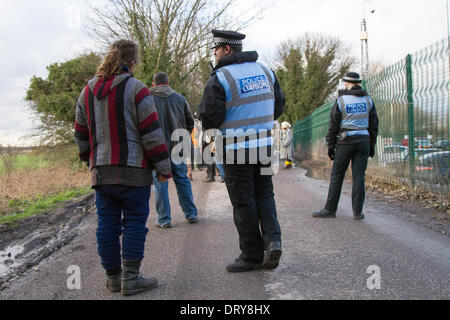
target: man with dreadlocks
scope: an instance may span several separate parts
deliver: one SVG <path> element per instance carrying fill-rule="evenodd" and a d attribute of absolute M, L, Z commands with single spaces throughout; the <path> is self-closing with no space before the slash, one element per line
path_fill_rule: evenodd
<path fill-rule="evenodd" d="M 92 186 L 95 190 L 98 219 L 98 228 L 96 233 L 101 263 L 107 274 L 107 288 L 113 292 L 120 292 L 124 295 L 133 295 L 157 287 L 157 280 L 153 278 L 146 279 L 139 274 L 140 265 L 144 255 L 145 240 L 148 232 L 146 226 L 149 210 L 150 187 L 153 181 L 152 170 L 156 170 L 158 181 L 163 182 L 172 177 L 168 149 L 163 135 L 153 99 L 148 88 L 141 82 L 135 79 L 131 73 L 138 60 L 139 47 L 133 41 L 121 40 L 113 44 L 98 69 L 97 74 L 88 84 L 82 92 L 77 102 L 76 111 L 75 135 L 82 160 L 88 162 L 92 173 Z M 119 241 L 122 233 L 122 245 Z"/>

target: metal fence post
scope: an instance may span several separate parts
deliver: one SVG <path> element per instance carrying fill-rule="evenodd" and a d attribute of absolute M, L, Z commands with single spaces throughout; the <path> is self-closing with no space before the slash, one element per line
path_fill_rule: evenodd
<path fill-rule="evenodd" d="M 406 57 L 406 81 L 407 97 L 408 123 L 408 152 L 410 171 L 410 183 L 413 188 L 415 187 L 415 149 L 414 114 L 413 89 L 412 66 L 412 58 L 409 53 Z"/>

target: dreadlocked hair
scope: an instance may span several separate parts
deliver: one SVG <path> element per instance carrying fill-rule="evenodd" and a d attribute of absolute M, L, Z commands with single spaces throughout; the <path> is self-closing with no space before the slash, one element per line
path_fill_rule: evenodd
<path fill-rule="evenodd" d="M 135 42 L 128 40 L 120 40 L 113 43 L 110 48 L 108 52 L 105 56 L 101 64 L 97 70 L 97 76 L 107 78 L 114 75 L 120 74 L 124 66 L 129 67 L 138 63 L 139 53 L 139 46 Z"/>

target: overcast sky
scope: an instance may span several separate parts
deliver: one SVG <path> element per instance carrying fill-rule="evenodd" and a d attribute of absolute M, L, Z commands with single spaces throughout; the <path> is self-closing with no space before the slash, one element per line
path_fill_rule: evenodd
<path fill-rule="evenodd" d="M 94 43 L 84 35 L 80 27 L 80 15 L 85 14 L 85 0 L 16 0 L 14 1 L 2 1 L 2 9 L 0 13 L 0 47 L 1 57 L 0 64 L 3 75 L 0 79 L 0 144 L 20 145 L 24 142 L 18 139 L 29 132 L 32 125 L 29 108 L 23 99 L 31 77 L 35 75 L 43 77 L 47 75 L 46 66 L 52 63 L 68 60 L 89 49 L 96 49 Z M 264 14 L 249 27 L 241 32 L 247 34 L 245 49 L 259 51 L 262 61 L 267 62 L 272 59 L 275 47 L 283 40 L 300 36 L 306 32 L 318 32 L 339 37 L 351 47 L 353 55 L 360 57 L 360 31 L 363 12 L 362 5 L 364 0 L 277 0 Z M 385 64 L 389 65 L 420 49 L 444 38 L 446 34 L 445 0 L 372 0 L 376 10 L 374 14 L 366 13 L 369 33 L 369 48 L 370 60 L 383 60 Z M 239 1 L 232 14 L 239 15 L 261 1 L 251 0 Z"/>

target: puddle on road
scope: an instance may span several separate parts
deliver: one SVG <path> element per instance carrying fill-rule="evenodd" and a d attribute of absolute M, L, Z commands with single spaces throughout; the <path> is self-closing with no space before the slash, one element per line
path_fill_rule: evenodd
<path fill-rule="evenodd" d="M 16 260 L 16 257 L 24 251 L 24 247 L 22 246 L 11 246 L 13 247 L 8 247 L 6 250 L 0 251 L 0 277 L 7 275 L 10 270 L 18 265 L 18 260 Z"/>

